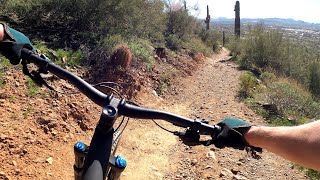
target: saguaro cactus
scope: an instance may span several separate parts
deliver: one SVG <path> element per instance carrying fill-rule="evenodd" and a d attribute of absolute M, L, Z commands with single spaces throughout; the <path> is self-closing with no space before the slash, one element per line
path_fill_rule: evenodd
<path fill-rule="evenodd" d="M 240 36 L 240 2 L 238 1 L 236 1 L 235 10 L 234 8 L 235 14 L 235 36 L 239 38 Z"/>
<path fill-rule="evenodd" d="M 209 7 L 207 4 L 207 16 L 205 21 L 206 25 L 206 29 L 209 30 L 210 26 L 210 18 L 209 11 Z"/>

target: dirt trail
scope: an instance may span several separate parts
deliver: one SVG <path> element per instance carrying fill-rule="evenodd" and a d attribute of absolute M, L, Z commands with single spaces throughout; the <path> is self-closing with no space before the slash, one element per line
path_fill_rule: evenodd
<path fill-rule="evenodd" d="M 136 133 L 141 133 L 141 141 L 131 143 L 136 144 L 140 144 L 137 150 L 132 154 L 140 156 L 132 158 L 133 169 L 129 168 L 123 179 L 247 179 L 306 179 L 303 174 L 287 161 L 270 153 L 265 152 L 261 155 L 262 159 L 258 160 L 252 158 L 244 151 L 239 151 L 226 148 L 221 150 L 213 147 L 201 147 L 203 146 L 191 147 L 187 146 L 178 141 L 168 133 L 158 129 L 154 126 L 140 126 Z M 191 76 L 183 79 L 179 79 L 175 85 L 174 93 L 166 98 L 165 102 L 160 100 L 156 103 L 149 101 L 145 98 L 144 105 L 153 104 L 153 107 L 161 107 L 165 110 L 192 118 L 203 118 L 211 121 L 209 123 L 216 123 L 224 117 L 236 117 L 244 119 L 254 124 L 260 125 L 264 124 L 263 120 L 259 117 L 236 98 L 240 76 L 243 72 L 239 71 L 236 65 L 225 60 L 229 59 L 227 50 L 223 50 L 221 53 L 214 55 L 211 59 L 207 59 L 201 68 Z M 136 135 L 130 131 L 130 137 L 134 140 Z M 128 159 L 132 159 L 129 149 L 125 154 L 129 155 Z M 141 154 L 137 153 L 142 150 L 145 154 Z M 141 132 L 142 127 L 146 128 Z"/>
<path fill-rule="evenodd" d="M 26 77 L 19 71 L 13 70 L 6 73 L 6 86 L 0 90 L 0 179 L 73 179 L 73 144 L 79 140 L 89 143 L 93 129 L 99 117 L 101 109 L 81 94 L 71 96 L 59 95 L 52 93 L 48 94 L 46 90 L 42 89 L 39 94 L 33 97 L 27 96 Z M 303 174 L 286 161 L 267 152 L 262 153 L 262 159 L 256 160 L 249 157 L 245 152 L 228 149 L 217 149 L 213 146 L 207 147 L 190 147 L 183 144 L 173 135 L 155 126 L 153 122 L 144 120 L 131 120 L 120 143 L 118 153 L 126 158 L 128 162 L 128 166 L 121 179 L 222 179 L 306 179 Z M 211 58 L 205 60 L 199 69 L 190 76 L 176 80 L 174 92 L 163 100 L 152 93 L 152 89 L 143 88 L 136 99 L 139 104 L 144 106 L 168 111 L 192 118 L 203 118 L 208 120 L 212 123 L 216 123 L 224 117 L 237 117 L 245 119 L 255 124 L 263 124 L 263 120 L 257 116 L 243 104 L 236 99 L 239 77 L 243 72 L 237 70 L 236 65 L 230 62 L 224 62 L 228 57 L 228 51 L 222 50 L 220 54 L 216 54 Z M 70 92 L 70 88 L 66 82 L 58 80 L 52 83 L 56 87 Z M 171 130 L 177 128 L 165 122 L 159 122 Z"/>

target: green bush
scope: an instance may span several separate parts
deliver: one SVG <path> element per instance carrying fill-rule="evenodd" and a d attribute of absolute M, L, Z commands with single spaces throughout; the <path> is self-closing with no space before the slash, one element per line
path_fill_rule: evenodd
<path fill-rule="evenodd" d="M 240 84 L 239 97 L 244 99 L 247 98 L 253 97 L 253 93 L 257 85 L 257 80 L 255 76 L 251 73 L 246 73 L 240 76 Z"/>
<path fill-rule="evenodd" d="M 199 35 L 202 40 L 206 46 L 211 47 L 212 49 L 212 51 L 214 51 L 218 50 L 219 46 L 220 42 L 219 44 L 219 37 L 221 40 L 222 34 L 222 33 L 216 30 L 211 29 L 209 30 L 202 29 L 201 33 Z"/>
<path fill-rule="evenodd" d="M 276 79 L 276 78 L 275 74 L 268 72 L 263 72 L 260 76 L 261 81 L 265 84 L 267 85 L 275 81 Z"/>
<path fill-rule="evenodd" d="M 131 50 L 133 54 L 133 57 L 141 60 L 146 64 L 148 69 L 151 70 L 155 63 L 155 60 L 152 55 L 153 48 L 149 42 L 145 40 L 139 39 L 132 39 L 134 40 L 130 40 L 130 43 L 129 41 L 128 45 Z"/>
<path fill-rule="evenodd" d="M 309 69 L 310 73 L 309 78 L 310 79 L 309 88 L 312 93 L 317 96 L 320 96 L 320 63 L 318 62 L 314 62 L 310 64 L 310 68 Z"/>
<path fill-rule="evenodd" d="M 170 49 L 174 51 L 178 51 L 182 49 L 182 45 L 183 41 L 176 36 L 177 35 L 171 34 L 167 37 L 166 38 L 166 46 Z"/>
<path fill-rule="evenodd" d="M 266 101 L 272 104 L 275 104 L 279 110 L 280 111 L 285 115 L 294 117 L 297 119 L 303 117 L 315 118 L 320 116 L 320 104 L 314 101 L 311 94 L 309 93 L 304 89 L 298 85 L 293 84 L 295 83 L 283 82 L 274 82 L 269 86 L 269 90 L 268 92 Z"/>
<path fill-rule="evenodd" d="M 306 174 L 310 179 L 311 180 L 319 180 L 320 178 L 320 171 L 317 171 L 312 169 L 308 169 L 306 170 Z"/>
<path fill-rule="evenodd" d="M 0 88 L 3 88 L 5 84 L 5 73 L 10 65 L 11 65 L 9 61 L 9 60 L 4 57 L 0 55 Z"/>
<path fill-rule="evenodd" d="M 74 66 L 81 65 L 85 57 L 83 53 L 79 50 L 75 51 L 69 50 L 64 50 L 60 49 L 55 52 L 56 56 L 58 59 L 58 61 L 56 61 L 57 64 L 64 65 Z"/>
<path fill-rule="evenodd" d="M 212 49 L 211 49 L 202 42 L 200 38 L 196 38 L 194 37 L 183 43 L 184 47 L 187 47 L 185 48 L 189 49 L 190 53 L 196 54 L 197 53 L 202 53 L 206 56 L 209 57 L 212 53 Z"/>
<path fill-rule="evenodd" d="M 34 83 L 32 79 L 28 78 L 27 79 L 26 83 L 27 87 L 27 94 L 29 97 L 33 97 L 38 94 L 39 90 L 39 89 L 38 85 Z"/>
<path fill-rule="evenodd" d="M 57 64 L 61 66 L 74 66 L 81 65 L 83 62 L 85 58 L 85 55 L 79 50 L 75 51 L 71 50 L 67 50 L 59 49 L 55 51 L 47 47 L 43 41 L 35 41 L 35 45 L 34 45 L 37 50 L 46 55 L 49 59 L 53 60 L 55 64 Z"/>
<path fill-rule="evenodd" d="M 306 64 L 307 59 L 306 58 L 310 56 L 307 52 L 305 47 L 296 43 L 294 43 L 290 40 L 285 38 L 283 33 L 279 30 L 274 30 L 266 29 L 263 24 L 259 24 L 253 27 L 249 26 L 248 33 L 244 39 L 238 40 L 233 41 L 228 44 L 233 56 L 240 56 L 237 58 L 240 62 L 240 65 L 246 69 L 251 68 L 258 68 L 263 70 L 263 71 L 267 70 L 272 69 L 278 74 L 282 74 L 295 79 L 304 84 L 308 84 L 308 76 Z"/>
<path fill-rule="evenodd" d="M 116 35 L 109 35 L 103 39 L 102 44 L 103 49 L 104 49 L 107 54 L 111 55 L 114 50 L 115 47 L 119 44 L 123 44 L 124 42 L 124 41 L 123 37 L 119 34 L 114 34 Z"/>

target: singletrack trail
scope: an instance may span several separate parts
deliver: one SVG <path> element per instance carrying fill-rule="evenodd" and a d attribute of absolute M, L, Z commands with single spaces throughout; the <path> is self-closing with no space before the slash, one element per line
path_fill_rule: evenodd
<path fill-rule="evenodd" d="M 307 179 L 304 174 L 287 161 L 268 152 L 264 151 L 261 156 L 261 159 L 254 159 L 244 151 L 240 151 L 227 148 L 219 150 L 213 146 L 207 147 L 200 146 L 192 147 L 183 144 L 170 134 L 155 126 L 143 126 L 138 124 L 134 134 L 132 126 L 129 135 L 127 130 L 125 137 L 125 143 L 121 146 L 120 151 L 124 152 L 134 167 L 129 166 L 122 179 Z M 259 117 L 236 98 L 239 84 L 239 77 L 243 72 L 238 70 L 235 64 L 225 60 L 229 59 L 227 50 L 223 49 L 219 54 L 215 54 L 212 58 L 206 59 L 202 67 L 191 76 L 185 78 L 179 79 L 172 94 L 167 96 L 165 100 L 154 101 L 154 98 L 144 98 L 143 105 L 158 108 L 192 118 L 203 118 L 208 120 L 212 123 L 216 123 L 225 117 L 236 117 L 244 119 L 254 124 L 260 125 L 264 124 L 263 119 Z M 130 143 L 138 146 L 131 149 L 126 149 L 127 144 Z M 135 133 L 140 134 L 141 141 L 137 142 Z M 160 122 L 171 130 L 173 127 L 165 123 Z M 127 142 L 130 135 L 133 142 Z"/>
<path fill-rule="evenodd" d="M 26 77 L 22 74 L 21 70 L 14 68 L 6 72 L 5 85 L 0 90 L 0 179 L 10 180 L 15 179 L 73 179 L 73 165 L 74 161 L 73 146 L 75 142 L 82 141 L 89 144 L 95 127 L 101 113 L 101 109 L 82 94 L 78 94 L 70 96 L 62 95 L 47 91 L 43 86 L 35 96 L 30 94 Z M 307 179 L 303 173 L 290 163 L 268 152 L 263 152 L 260 160 L 253 159 L 244 151 L 239 151 L 226 148 L 220 150 L 213 146 L 206 147 L 200 146 L 192 147 L 182 144 L 177 137 L 159 128 L 151 120 L 139 120 L 131 119 L 123 135 L 117 153 L 126 158 L 128 163 L 126 170 L 122 173 L 121 180 L 159 179 Z M 210 58 L 204 60 L 199 66 L 198 70 L 194 71 L 191 76 L 181 77 L 175 80 L 173 91 L 163 99 L 155 95 L 149 85 L 144 84 L 135 101 L 142 106 L 163 110 L 192 118 L 203 118 L 209 120 L 213 124 L 218 122 L 225 117 L 238 117 L 249 121 L 254 124 L 263 125 L 265 122 L 236 98 L 239 84 L 239 77 L 243 72 L 239 71 L 236 65 L 228 61 L 228 51 L 222 49 L 220 53 L 214 55 Z M 73 91 L 73 87 L 63 80 L 56 80 L 51 82 L 53 86 L 68 92 Z M 168 123 L 158 121 L 161 124 L 171 130 L 176 130 L 177 128 Z M 84 74 L 83 70 L 73 69 L 78 74 Z"/>

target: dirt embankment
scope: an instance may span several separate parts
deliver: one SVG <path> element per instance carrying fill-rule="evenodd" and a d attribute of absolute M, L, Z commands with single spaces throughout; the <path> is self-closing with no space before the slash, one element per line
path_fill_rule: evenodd
<path fill-rule="evenodd" d="M 5 88 L 0 89 L 0 179 L 73 179 L 73 144 L 78 141 L 90 142 L 94 127 L 99 117 L 101 109 L 81 94 L 67 96 L 48 93 L 42 88 L 36 97 L 27 96 L 26 78 L 19 71 L 13 70 L 7 72 Z M 151 121 L 131 119 L 121 141 L 118 153 L 125 157 L 128 162 L 128 166 L 121 179 L 258 179 L 306 179 L 303 174 L 286 161 L 267 152 L 262 153 L 262 159 L 258 160 L 249 157 L 246 152 L 229 149 L 217 149 L 213 146 L 207 147 L 192 147 L 182 144 L 177 138 L 155 126 Z M 263 119 L 257 116 L 236 98 L 239 77 L 242 72 L 237 70 L 236 65 L 230 62 L 220 62 L 228 58 L 228 52 L 224 50 L 211 58 L 206 59 L 195 72 L 176 77 L 171 93 L 162 98 L 154 94 L 149 81 L 143 81 L 143 73 L 137 71 L 134 78 L 140 91 L 136 93 L 135 101 L 144 106 L 168 111 L 193 118 L 203 118 L 215 123 L 225 117 L 237 117 L 245 119 L 255 124 L 264 124 Z M 69 92 L 72 88 L 65 81 L 54 81 L 52 85 Z M 160 65 L 153 70 L 164 73 L 167 68 Z M 188 71 L 195 69 L 195 64 L 186 65 L 182 63 L 179 65 L 187 67 Z M 170 129 L 176 128 L 167 123 L 159 122 Z"/>

